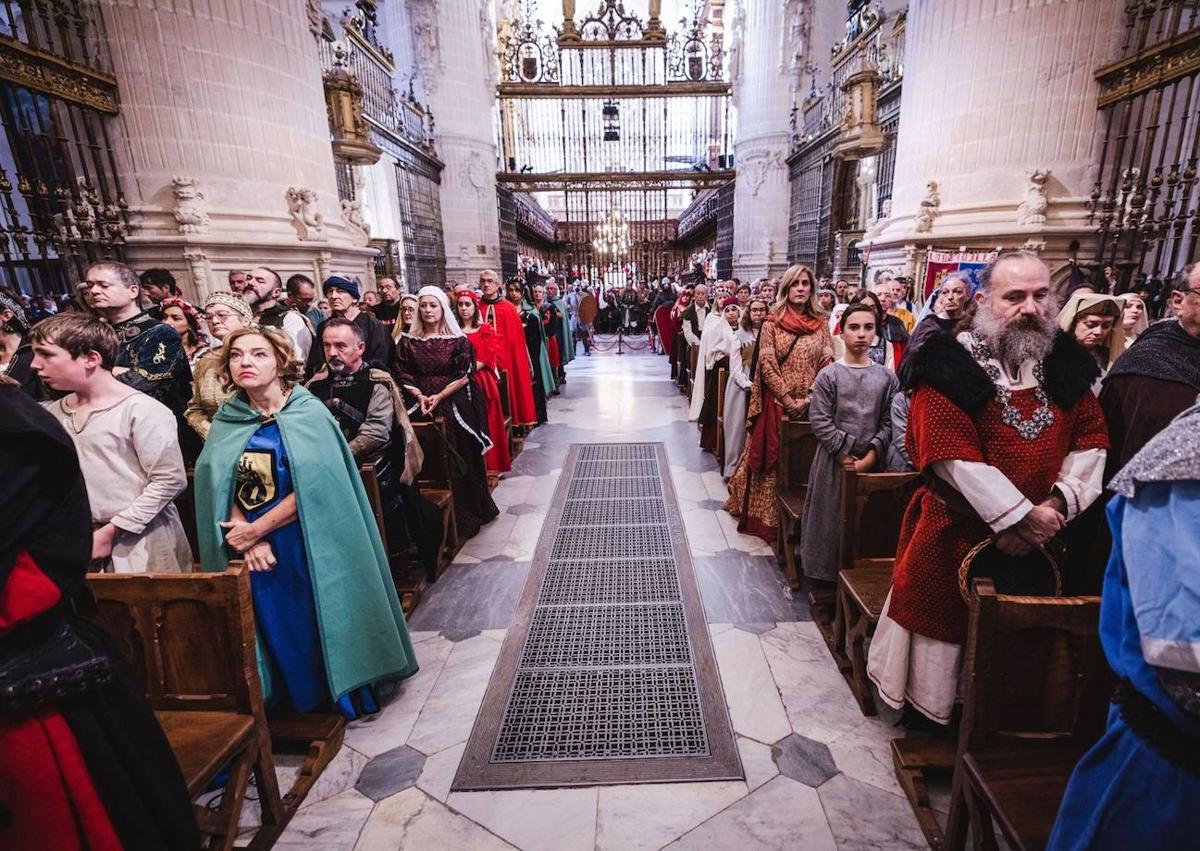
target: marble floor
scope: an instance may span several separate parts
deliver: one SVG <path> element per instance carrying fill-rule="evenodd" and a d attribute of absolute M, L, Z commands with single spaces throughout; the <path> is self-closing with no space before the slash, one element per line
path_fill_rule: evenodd
<path fill-rule="evenodd" d="M 861 715 L 798 595 L 790 593 L 767 545 L 737 532 L 734 521 L 721 508 L 727 492 L 712 456 L 701 452 L 683 399 L 670 381 L 664 356 L 602 354 L 573 361 L 562 393 L 550 402 L 550 422 L 532 432 L 514 467 L 493 493 L 502 514 L 465 545 L 455 562 L 429 591 L 410 621 L 420 667 L 374 722 L 348 728 L 343 750 L 327 769 L 278 843 L 279 848 L 431 851 L 516 848 L 534 851 L 681 849 L 756 851 L 770 849 L 918 849 L 927 847 L 892 772 L 887 742 L 896 735 L 894 713 L 867 720 Z M 695 562 L 725 694 L 747 779 L 741 781 L 492 792 L 451 793 L 449 789 L 517 602 L 567 448 L 573 442 L 662 441 L 666 447 Z"/>

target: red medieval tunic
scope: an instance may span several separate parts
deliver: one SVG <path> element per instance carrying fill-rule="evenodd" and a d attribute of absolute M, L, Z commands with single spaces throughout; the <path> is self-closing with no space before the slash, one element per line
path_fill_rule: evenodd
<path fill-rule="evenodd" d="M 476 370 L 474 379 L 486 401 L 489 434 L 493 444 L 485 457 L 487 470 L 492 473 L 503 473 L 511 470 L 511 461 L 496 370 L 499 362 L 499 343 L 495 332 L 490 325 L 480 325 L 477 329 L 465 332 L 473 348 L 476 361 L 483 364 L 483 368 Z"/>
<path fill-rule="evenodd" d="M 507 372 L 513 425 L 531 427 L 538 423 L 533 393 L 533 383 L 530 360 L 526 343 L 524 326 L 516 309 L 511 303 L 503 299 L 492 302 L 483 301 L 481 305 L 482 320 L 495 331 L 498 339 L 498 366 Z"/>
<path fill-rule="evenodd" d="M 958 584 L 958 567 L 971 548 L 996 532 L 1009 528 L 1056 489 L 1066 502 L 1069 522 L 1098 496 L 1108 438 L 1102 411 L 1088 387 L 1091 377 L 1084 350 L 1063 334 L 1045 363 L 1048 403 L 1054 421 L 1029 439 L 1001 419 L 1005 410 L 996 396 L 996 386 L 950 334 L 935 336 L 913 353 L 914 367 L 907 380 L 917 387 L 912 398 L 905 443 L 915 466 L 927 479 L 910 501 L 900 531 L 892 587 L 869 652 L 868 673 L 886 703 L 898 709 L 906 702 L 939 723 L 948 723 L 953 710 L 963 644 L 966 639 L 968 611 Z M 1032 361 L 1028 361 L 1015 383 L 1002 378 L 1020 423 L 1028 423 L 1040 405 Z M 940 371 L 940 379 L 927 382 L 918 377 Z M 964 358 L 970 369 L 960 369 Z"/>

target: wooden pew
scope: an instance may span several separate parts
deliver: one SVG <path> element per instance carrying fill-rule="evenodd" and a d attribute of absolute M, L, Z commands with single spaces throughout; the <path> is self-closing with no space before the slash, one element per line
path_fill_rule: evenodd
<path fill-rule="evenodd" d="M 410 616 L 420 601 L 425 585 L 425 578 L 415 576 L 409 571 L 407 561 L 393 552 L 389 541 L 381 488 L 377 471 L 378 461 L 369 461 L 359 463 L 359 470 L 380 534 L 388 560 L 391 575 L 405 615 Z"/>
<path fill-rule="evenodd" d="M 437 578 L 454 557 L 460 545 L 456 526 L 453 496 L 453 474 L 445 421 L 439 418 L 431 422 L 412 422 L 413 426 L 424 453 L 424 461 L 417 480 L 422 495 L 441 509 L 443 532 L 436 565 L 431 575 L 427 577 L 429 582 L 435 582 Z"/>
<path fill-rule="evenodd" d="M 871 685 L 866 675 L 866 644 L 875 628 L 891 585 L 891 576 L 903 515 L 922 478 L 916 473 L 857 473 L 848 457 L 842 467 L 840 565 L 833 622 L 827 625 L 815 618 L 864 715 L 871 716 L 876 713 Z"/>
<path fill-rule="evenodd" d="M 777 534 L 776 549 L 777 561 L 784 565 L 784 571 L 792 590 L 798 590 L 801 584 L 796 557 L 802 531 L 800 527 L 812 464 L 818 445 L 809 422 L 784 419 L 780 424 L 776 489 L 777 511 Z"/>
<path fill-rule="evenodd" d="M 991 580 L 977 580 L 971 604 L 964 664 L 964 708 L 944 847 L 953 851 L 964 849 L 969 826 L 975 848 L 996 848 L 992 821 L 999 825 L 1008 846 L 1014 849 L 1043 849 L 1048 839 L 1068 780 L 1079 758 L 1103 734 L 1113 682 L 1099 639 L 1099 597 L 1021 597 L 996 595 Z"/>
<path fill-rule="evenodd" d="M 717 379 L 717 435 L 714 455 L 720 470 L 724 468 L 724 411 L 726 387 L 728 376 L 728 370 L 723 367 L 718 370 Z"/>
<path fill-rule="evenodd" d="M 223 573 L 163 574 L 90 574 L 87 581 L 98 602 L 97 620 L 130 661 L 134 676 L 139 680 L 175 754 L 193 800 L 207 791 L 214 778 L 228 766 L 228 776 L 219 808 L 194 807 L 199 829 L 212 837 L 211 848 L 232 849 L 250 775 L 254 774 L 262 812 L 262 824 L 249 847 L 269 848 L 279 836 L 326 765 L 340 748 L 345 729 L 340 716 L 295 716 L 308 733 L 319 727 L 325 736 L 313 745 L 292 789 L 281 799 L 272 754 L 272 729 L 268 726 L 255 655 L 254 619 L 248 572 L 239 562 Z"/>
<path fill-rule="evenodd" d="M 498 381 L 501 406 L 504 417 L 506 435 L 511 459 L 515 460 L 523 447 L 524 437 L 518 434 L 513 425 L 512 404 L 509 387 L 509 373 L 501 368 Z"/>

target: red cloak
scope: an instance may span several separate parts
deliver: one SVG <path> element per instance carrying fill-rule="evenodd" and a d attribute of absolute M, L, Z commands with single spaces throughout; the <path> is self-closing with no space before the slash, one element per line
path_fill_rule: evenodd
<path fill-rule="evenodd" d="M 1104 416 L 1094 395 L 1087 391 L 1069 411 L 1052 404 L 1055 421 L 1032 440 L 1022 439 L 1015 428 L 1001 423 L 1002 408 L 994 398 L 972 416 L 943 394 L 927 385 L 916 390 L 911 403 L 906 443 L 915 467 L 924 473 L 937 461 L 956 460 L 982 462 L 998 468 L 1025 497 L 1036 504 L 1047 497 L 1055 483 L 1064 460 L 1070 452 L 1109 447 Z M 958 588 L 958 568 L 969 549 L 992 533 L 983 521 L 952 510 L 923 484 L 913 496 L 903 519 L 895 565 L 889 616 L 906 629 L 937 640 L 959 644 L 965 643 L 968 611 Z M 1034 388 L 1012 391 L 1012 404 L 1026 421 L 1038 406 Z"/>
<path fill-rule="evenodd" d="M 483 301 L 481 308 L 482 320 L 492 327 L 498 337 L 498 360 L 500 368 L 508 372 L 513 426 L 535 426 L 538 422 L 534 403 L 532 371 L 525 336 L 524 326 L 516 309 L 511 303 L 503 299 L 493 302 Z"/>
<path fill-rule="evenodd" d="M 485 458 L 487 471 L 495 473 L 503 473 L 511 470 L 511 460 L 508 443 L 508 437 L 504 425 L 504 415 L 496 373 L 499 356 L 499 344 L 497 336 L 490 325 L 483 324 L 477 329 L 466 334 L 474 350 L 476 360 L 485 366 L 475 371 L 475 379 L 486 400 L 489 433 L 493 446 L 486 454 Z"/>

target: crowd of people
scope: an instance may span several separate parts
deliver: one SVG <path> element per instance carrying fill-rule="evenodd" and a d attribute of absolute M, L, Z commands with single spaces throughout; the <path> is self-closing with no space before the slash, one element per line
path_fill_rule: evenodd
<path fill-rule="evenodd" d="M 1114 296 L 1080 278 L 1060 297 L 1045 263 L 1034 252 L 1002 252 L 977 277 L 949 273 L 922 306 L 912 303 L 912 281 L 881 273 L 869 288 L 816 277 L 806 266 L 792 266 L 777 280 L 707 282 L 685 287 L 664 279 L 655 319 L 677 383 L 687 393 L 701 448 L 715 450 L 719 376 L 724 376 L 723 447 L 729 511 L 741 530 L 776 545 L 781 421 L 808 421 L 817 445 L 809 473 L 800 534 L 800 564 L 815 618 L 832 620 L 840 558 L 842 471 L 847 461 L 859 472 L 918 471 L 923 477 L 902 522 L 890 591 L 869 650 L 866 674 L 909 729 L 942 730 L 956 721 L 968 611 L 959 574 L 993 577 L 1000 593 L 1103 595 L 1102 640 L 1115 670 L 1130 681 L 1111 717 L 1107 736 L 1084 758 L 1067 793 L 1053 847 L 1087 848 L 1119 819 L 1147 818 L 1159 803 L 1151 789 L 1172 790 L 1152 820 L 1182 843 L 1197 825 L 1182 800 L 1200 800 L 1196 761 L 1165 750 L 1162 742 L 1196 743 L 1200 724 L 1200 655 L 1199 584 L 1190 543 L 1175 553 L 1163 545 L 1147 547 L 1148 517 L 1174 529 L 1200 511 L 1195 407 L 1200 389 L 1200 263 L 1188 264 L 1155 299 L 1138 290 Z M 1184 483 L 1156 501 L 1137 487 L 1152 481 Z"/>
<path fill-rule="evenodd" d="M 426 287 L 409 294 L 391 277 L 367 293 L 354 278 L 334 274 L 318 285 L 304 274 L 285 279 L 265 265 L 228 274 L 228 289 L 207 293 L 197 306 L 183 299 L 170 272 L 107 261 L 93 264 L 75 296 L 35 319 L 20 294 L 0 290 L 0 417 L 5 433 L 4 510 L 9 519 L 28 505 L 37 517 L 5 528 L 0 557 L 0 746 L 26 770 L 24 800 L 40 802 L 15 815 L 0 805 L 0 844 L 43 847 L 56 815 L 83 809 L 94 818 L 87 835 L 132 840 L 135 847 L 195 847 L 185 789 L 161 734 L 128 676 L 115 683 L 111 671 L 124 665 L 117 650 L 86 621 L 94 607 L 83 580 L 88 572 L 163 573 L 222 570 L 239 558 L 249 572 L 266 704 L 298 712 L 335 711 L 356 722 L 368 722 L 380 712 L 382 696 L 419 667 L 391 572 L 397 557 L 431 571 L 442 545 L 442 511 L 423 497 L 418 482 L 424 458 L 414 423 L 439 421 L 448 447 L 457 541 L 464 541 L 499 514 L 489 488 L 512 464 L 509 441 L 546 421 L 546 401 L 558 392 L 574 350 L 569 307 L 552 280 L 504 289 L 496 272 L 481 273 L 478 287 Z M 57 629 L 84 636 L 91 666 L 106 671 L 102 682 L 78 682 L 86 710 L 76 700 L 64 726 L 46 725 L 63 693 L 29 685 L 46 679 L 62 650 L 42 641 Z M 144 764 L 132 761 L 129 789 L 116 789 L 102 755 L 119 730 L 102 729 L 88 713 L 106 703 L 129 705 L 144 732 Z M 370 465 L 379 483 L 386 540 L 364 486 L 360 465 Z M 42 757 L 65 748 L 83 749 L 82 763 L 56 771 Z M 17 776 L 0 766 L 0 790 Z M 194 506 L 194 516 L 181 516 L 179 505 Z"/>

